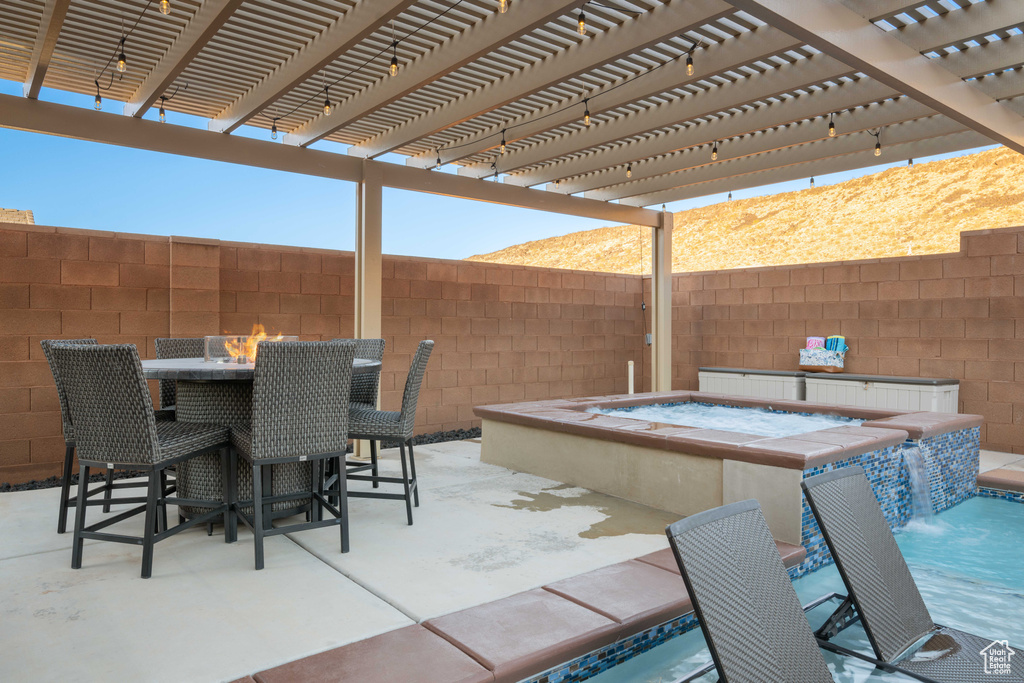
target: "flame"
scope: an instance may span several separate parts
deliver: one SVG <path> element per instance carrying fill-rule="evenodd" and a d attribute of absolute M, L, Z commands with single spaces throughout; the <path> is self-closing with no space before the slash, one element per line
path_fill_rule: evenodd
<path fill-rule="evenodd" d="M 274 337 L 268 337 L 264 326 L 258 323 L 253 326 L 251 334 L 247 336 L 238 337 L 237 340 L 231 339 L 225 341 L 225 349 L 235 362 L 254 362 L 256 357 L 258 344 L 262 341 L 282 341 L 283 335 L 279 334 Z M 240 358 L 245 359 L 240 361 Z"/>

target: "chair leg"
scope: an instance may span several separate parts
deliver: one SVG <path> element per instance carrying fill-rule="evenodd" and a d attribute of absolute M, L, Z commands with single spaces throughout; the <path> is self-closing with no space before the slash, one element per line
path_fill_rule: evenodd
<path fill-rule="evenodd" d="M 340 525 L 341 529 L 341 552 L 345 553 L 349 552 L 349 519 L 348 506 L 347 477 L 343 476 L 339 476 L 338 501 L 338 509 L 342 516 Z M 340 472 L 344 472 L 345 462 L 345 456 L 343 453 L 337 460 L 337 465 Z"/>
<path fill-rule="evenodd" d="M 106 471 L 106 478 L 103 497 L 104 503 L 102 511 L 105 513 L 110 513 L 110 502 L 112 498 L 113 484 L 113 479 L 114 471 L 108 468 Z"/>
<path fill-rule="evenodd" d="M 326 460 L 322 459 L 315 462 L 311 465 L 311 480 L 312 490 L 317 492 L 320 496 L 324 496 L 324 470 Z M 323 517 L 323 507 L 319 498 L 312 496 L 310 502 L 310 511 L 313 516 L 313 521 L 322 521 Z"/>
<path fill-rule="evenodd" d="M 233 475 L 231 459 L 228 448 L 220 449 L 222 480 L 222 500 L 225 505 L 223 514 L 224 536 L 226 544 L 231 542 L 231 531 L 233 522 L 234 500 L 232 491 L 233 487 Z"/>
<path fill-rule="evenodd" d="M 255 565 L 255 570 L 261 570 L 264 566 L 264 524 L 262 480 L 262 469 L 258 463 L 253 463 L 252 467 L 253 479 L 253 522 Z"/>
<path fill-rule="evenodd" d="M 79 482 L 75 515 L 74 534 L 72 549 L 72 560 L 71 567 L 74 569 L 81 569 L 84 540 L 81 535 L 85 525 L 85 520 L 87 509 L 86 501 L 87 487 L 84 483 L 88 480 L 90 467 L 81 465 L 79 475 Z"/>
<path fill-rule="evenodd" d="M 378 454 L 377 449 L 378 443 L 375 439 L 370 441 L 371 463 L 371 473 L 374 479 L 372 483 L 372 488 L 379 488 L 379 483 L 376 478 L 378 477 Z"/>
<path fill-rule="evenodd" d="M 167 506 L 166 502 L 167 490 L 167 474 L 166 470 L 160 470 L 159 474 L 160 496 L 159 525 L 157 530 L 158 532 L 166 530 L 168 527 Z"/>
<path fill-rule="evenodd" d="M 237 541 L 238 515 L 238 462 L 237 453 L 234 448 L 229 448 L 229 480 L 230 484 L 229 511 L 230 535 L 228 542 L 232 543 Z"/>
<path fill-rule="evenodd" d="M 412 501 L 410 490 L 410 484 L 406 459 L 406 448 L 404 442 L 400 442 L 400 454 L 402 470 L 402 476 L 404 487 L 404 495 L 407 511 L 408 526 L 413 524 Z"/>
<path fill-rule="evenodd" d="M 417 478 L 412 439 L 408 440 L 409 458 L 412 486 L 415 506 L 419 508 L 420 502 L 419 504 L 418 482 Z"/>
<path fill-rule="evenodd" d="M 145 520 L 143 541 L 142 578 L 146 579 L 151 577 L 152 571 L 155 529 L 157 521 L 160 479 L 159 472 L 150 472 L 148 480 L 148 490 L 145 514 Z"/>
<path fill-rule="evenodd" d="M 65 455 L 61 483 L 60 507 L 59 512 L 58 529 L 58 533 L 62 534 L 66 532 L 68 510 L 71 506 L 70 495 L 70 491 L 73 463 L 74 446 L 70 444 L 66 444 Z"/>

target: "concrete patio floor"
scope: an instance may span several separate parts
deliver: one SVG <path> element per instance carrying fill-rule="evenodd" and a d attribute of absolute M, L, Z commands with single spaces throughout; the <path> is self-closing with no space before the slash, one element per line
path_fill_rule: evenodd
<path fill-rule="evenodd" d="M 479 462 L 479 444 L 471 441 L 420 446 L 416 449 L 422 504 L 415 512 L 415 526 L 406 526 L 403 502 L 362 499 L 351 500 L 351 553 L 340 555 L 337 529 L 324 529 L 267 539 L 265 571 L 253 571 L 252 536 L 242 527 L 235 545 L 195 528 L 156 545 L 153 579 L 139 579 L 141 547 L 88 541 L 81 570 L 70 570 L 71 534 L 55 534 L 58 489 L 0 494 L 0 634 L 7 680 L 82 680 L 225 681 L 470 606 L 481 604 L 667 547 L 663 530 L 673 515 L 622 500 Z M 114 526 L 138 534 L 141 517 Z M 396 453 L 384 451 L 384 469 L 397 469 Z"/>

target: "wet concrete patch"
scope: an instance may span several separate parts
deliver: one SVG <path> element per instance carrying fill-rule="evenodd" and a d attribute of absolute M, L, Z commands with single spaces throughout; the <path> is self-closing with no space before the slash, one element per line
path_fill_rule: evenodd
<path fill-rule="evenodd" d="M 520 491 L 516 492 L 520 497 L 507 504 L 494 504 L 495 507 L 535 512 L 547 512 L 569 507 L 591 508 L 604 515 L 605 519 L 595 523 L 578 534 L 581 538 L 590 539 L 631 534 L 663 534 L 665 527 L 679 519 L 678 515 L 625 500 L 594 492 L 567 484 L 562 484 L 546 488 L 536 493 Z"/>

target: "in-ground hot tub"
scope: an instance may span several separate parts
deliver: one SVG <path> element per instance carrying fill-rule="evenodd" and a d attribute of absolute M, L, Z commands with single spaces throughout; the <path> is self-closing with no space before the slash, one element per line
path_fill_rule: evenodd
<path fill-rule="evenodd" d="M 599 491 L 683 515 L 750 498 L 757 498 L 776 539 L 804 545 L 809 555 L 796 574 L 814 569 L 827 559 L 827 551 L 799 487 L 802 478 L 843 466 L 858 465 L 865 468 L 892 528 L 903 526 L 911 516 L 910 476 L 903 449 L 910 444 L 921 448 L 933 511 L 944 510 L 976 493 L 981 417 L 974 415 L 892 411 L 791 401 L 738 398 L 700 392 L 678 391 L 531 402 L 476 407 L 475 412 L 483 421 L 482 461 Z M 771 412 L 837 416 L 862 422 L 779 436 L 745 433 L 742 419 L 736 429 L 704 428 L 596 412 L 662 404 L 685 403 L 767 410 Z"/>

